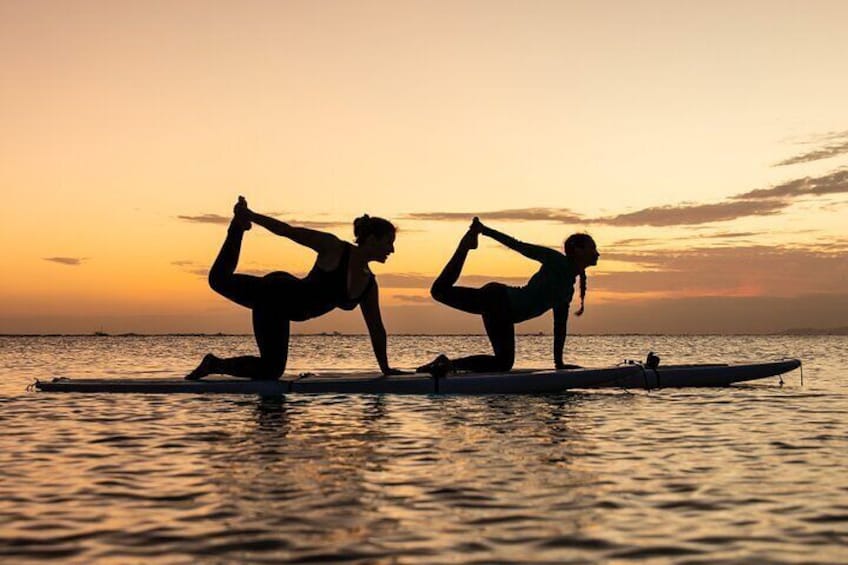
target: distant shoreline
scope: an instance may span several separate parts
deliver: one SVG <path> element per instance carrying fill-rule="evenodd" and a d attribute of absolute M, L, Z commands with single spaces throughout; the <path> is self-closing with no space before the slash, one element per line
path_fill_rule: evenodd
<path fill-rule="evenodd" d="M 810 328 L 791 329 L 778 332 L 750 333 L 603 333 L 581 333 L 569 334 L 573 336 L 598 337 L 657 336 L 772 336 L 848 336 L 848 326 L 830 329 Z M 94 332 L 92 333 L 32 333 L 28 334 L 0 333 L 0 338 L 71 337 L 113 338 L 158 337 L 252 337 L 252 333 L 118 333 Z M 443 333 L 439 334 L 417 333 L 396 333 L 390 335 L 404 337 L 425 337 L 472 336 L 485 337 L 484 333 Z M 313 332 L 311 333 L 293 333 L 292 336 L 321 337 L 367 337 L 368 333 L 347 333 Z M 551 333 L 532 332 L 515 335 L 522 337 L 552 337 Z"/>

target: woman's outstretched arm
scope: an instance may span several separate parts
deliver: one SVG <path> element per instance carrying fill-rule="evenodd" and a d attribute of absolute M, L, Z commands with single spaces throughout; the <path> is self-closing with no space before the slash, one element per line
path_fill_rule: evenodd
<path fill-rule="evenodd" d="M 306 228 L 294 226 L 274 218 L 253 212 L 248 210 L 247 215 L 250 221 L 264 228 L 277 235 L 285 237 L 299 244 L 310 248 L 319 253 L 331 251 L 337 247 L 340 241 L 335 235 L 328 233 Z"/>
<path fill-rule="evenodd" d="M 382 321 L 379 303 L 379 292 L 377 282 L 375 280 L 360 304 L 361 310 L 370 336 L 372 347 L 380 368 L 384 375 L 393 375 L 404 374 L 407 372 L 390 368 L 387 357 L 387 334 Z"/>
<path fill-rule="evenodd" d="M 544 262 L 554 257 L 559 255 L 559 253 L 547 247 L 526 243 L 518 240 L 506 234 L 484 225 L 476 217 L 472 225 L 473 230 L 476 225 L 480 233 L 493 239 L 528 258 L 540 262 Z"/>

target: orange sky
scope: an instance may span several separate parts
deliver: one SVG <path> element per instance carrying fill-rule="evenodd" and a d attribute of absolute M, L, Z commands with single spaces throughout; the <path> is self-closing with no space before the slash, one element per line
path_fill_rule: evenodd
<path fill-rule="evenodd" d="M 571 231 L 589 230 L 600 244 L 601 263 L 590 275 L 587 314 L 571 326 L 578 332 L 754 332 L 847 325 L 846 272 L 848 181 L 848 76 L 844 71 L 846 3 L 715 2 L 696 5 L 676 2 L 238 2 L 4 2 L 0 6 L 0 186 L 7 199 L 0 226 L 7 267 L 0 283 L 0 333 L 87 332 L 249 332 L 249 314 L 212 293 L 203 276 L 224 236 L 226 218 L 237 194 L 245 194 L 253 207 L 291 222 L 315 223 L 350 239 L 349 221 L 363 212 L 389 217 L 401 227 L 396 254 L 378 271 L 387 329 L 393 332 L 480 332 L 480 320 L 433 304 L 425 291 L 474 214 L 521 239 L 557 247 Z M 289 242 L 255 230 L 247 235 L 241 268 L 251 272 L 308 270 L 313 256 Z M 533 271 L 534 265 L 488 241 L 468 260 L 466 285 L 498 280 L 520 285 Z M 365 331 L 358 313 L 339 313 L 295 327 L 295 331 Z M 551 331 L 549 318 L 526 323 L 519 331 Z"/>

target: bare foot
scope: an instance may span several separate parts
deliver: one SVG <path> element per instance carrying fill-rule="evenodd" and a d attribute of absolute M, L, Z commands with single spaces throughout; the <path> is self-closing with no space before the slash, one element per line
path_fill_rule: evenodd
<path fill-rule="evenodd" d="M 199 380 L 209 375 L 212 371 L 213 366 L 217 359 L 213 354 L 210 353 L 205 355 L 199 365 L 192 372 L 185 376 L 185 380 Z"/>
<path fill-rule="evenodd" d="M 251 230 L 252 224 L 249 218 L 249 209 L 246 200 L 243 196 L 239 196 L 238 201 L 235 205 L 233 211 L 234 215 L 232 223 L 244 231 Z"/>
<path fill-rule="evenodd" d="M 479 232 L 469 229 L 463 237 L 460 242 L 460 246 L 466 249 L 476 249 L 478 246 L 478 238 Z"/>

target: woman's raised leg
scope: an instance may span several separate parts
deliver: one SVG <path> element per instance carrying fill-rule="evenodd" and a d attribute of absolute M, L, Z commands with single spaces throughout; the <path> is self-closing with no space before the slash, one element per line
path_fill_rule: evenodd
<path fill-rule="evenodd" d="M 460 275 L 469 251 L 477 247 L 478 232 L 469 229 L 460 241 L 455 252 L 431 287 L 431 296 L 436 300 L 451 307 L 468 313 L 481 314 L 483 310 L 483 302 L 480 289 L 467 287 L 455 286 Z"/>
<path fill-rule="evenodd" d="M 209 272 L 208 279 L 210 287 L 218 293 L 241 306 L 252 308 L 258 299 L 261 288 L 261 278 L 251 275 L 235 274 L 239 258 L 245 228 L 234 218 L 227 231 L 227 235 Z"/>

